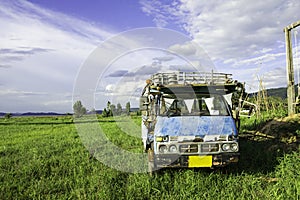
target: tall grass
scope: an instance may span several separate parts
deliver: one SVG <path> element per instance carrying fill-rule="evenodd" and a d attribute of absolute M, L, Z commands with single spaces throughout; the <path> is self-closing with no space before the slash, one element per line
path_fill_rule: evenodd
<path fill-rule="evenodd" d="M 262 127 L 267 122 L 275 118 L 279 118 L 287 116 L 288 114 L 286 106 L 284 103 L 275 103 L 271 101 L 270 104 L 273 107 L 270 107 L 270 109 L 259 112 L 250 118 L 242 117 L 241 120 L 241 132 L 256 130 Z"/>
<path fill-rule="evenodd" d="M 265 141 L 241 141 L 241 160 L 237 165 L 222 169 L 168 169 L 157 172 L 151 177 L 147 174 L 130 174 L 111 169 L 92 157 L 90 153 L 83 145 L 71 118 L 65 117 L 49 118 L 31 118 L 24 117 L 7 120 L 0 119 L 0 199 L 300 199 L 300 193 L 300 167 L 299 150 L 288 154 L 279 153 L 269 149 L 272 145 Z M 109 131 L 108 136 L 115 144 L 128 149 L 131 145 L 137 147 L 132 151 L 142 151 L 140 139 L 128 136 L 118 128 L 113 118 L 105 119 L 100 118 L 100 125 Z M 136 117 L 137 125 L 140 119 Z"/>

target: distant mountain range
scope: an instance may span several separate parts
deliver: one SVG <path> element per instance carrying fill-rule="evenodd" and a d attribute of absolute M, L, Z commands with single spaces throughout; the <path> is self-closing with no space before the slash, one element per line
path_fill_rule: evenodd
<path fill-rule="evenodd" d="M 58 113 L 52 112 L 27 112 L 25 113 L 11 113 L 13 117 L 14 116 L 54 116 L 67 115 L 65 114 Z M 8 113 L 0 112 L 0 116 L 4 116 Z"/>
<path fill-rule="evenodd" d="M 73 113 L 66 113 L 62 114 L 64 113 L 48 112 L 28 112 L 24 113 L 12 113 L 11 112 L 12 116 L 18 117 L 16 116 L 58 116 L 69 115 L 73 115 Z M 136 112 L 140 109 L 138 108 L 131 108 L 131 112 Z M 4 117 L 7 113 L 1 112 L 0 113 L 0 117 Z M 102 114 L 102 110 L 96 110 L 97 115 L 98 114 Z M 92 113 L 87 113 L 90 114 Z"/>
<path fill-rule="evenodd" d="M 279 97 L 283 99 L 286 99 L 287 97 L 287 89 L 286 87 L 283 87 L 279 88 L 274 88 L 265 90 L 267 91 L 267 96 L 270 96 Z M 295 87 L 295 94 L 296 98 L 298 94 L 298 90 L 296 85 Z M 258 92 L 254 93 L 248 94 L 251 96 L 257 95 Z"/>

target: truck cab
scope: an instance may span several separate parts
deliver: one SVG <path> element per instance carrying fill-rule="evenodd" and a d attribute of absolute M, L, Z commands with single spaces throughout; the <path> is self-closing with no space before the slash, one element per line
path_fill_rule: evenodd
<path fill-rule="evenodd" d="M 153 75 L 150 80 L 147 80 L 147 84 L 141 96 L 140 108 L 142 112 L 142 137 L 144 148 L 148 153 L 149 172 L 157 169 L 169 167 L 185 167 L 190 168 L 207 167 L 211 168 L 224 166 L 238 162 L 239 156 L 238 130 L 236 126 L 237 117 L 233 118 L 233 96 L 236 97 L 236 93 L 243 90 L 242 85 L 230 78 L 230 74 L 211 73 L 204 73 L 196 72 L 189 74 L 182 72 L 176 72 L 172 73 L 162 73 Z"/>

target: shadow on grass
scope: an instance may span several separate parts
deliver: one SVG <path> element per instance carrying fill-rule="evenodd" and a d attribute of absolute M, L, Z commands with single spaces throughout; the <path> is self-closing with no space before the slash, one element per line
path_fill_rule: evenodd
<path fill-rule="evenodd" d="M 244 172 L 249 173 L 254 173 L 267 174 L 274 171 L 276 167 L 279 163 L 281 158 L 287 153 L 291 153 L 292 151 L 296 151 L 298 147 L 297 143 L 288 144 L 288 143 L 281 142 L 277 139 L 256 140 L 244 138 L 240 140 L 240 158 L 238 163 L 220 170 L 226 173 L 236 174 L 240 174 Z"/>
<path fill-rule="evenodd" d="M 280 147 L 277 141 L 269 140 L 261 141 L 249 140 L 245 138 L 240 141 L 240 159 L 238 163 L 234 166 L 228 168 L 230 173 L 240 173 L 244 172 L 251 173 L 260 173 L 264 174 L 273 171 L 279 162 L 279 157 L 282 157 L 284 152 L 284 147 Z"/>

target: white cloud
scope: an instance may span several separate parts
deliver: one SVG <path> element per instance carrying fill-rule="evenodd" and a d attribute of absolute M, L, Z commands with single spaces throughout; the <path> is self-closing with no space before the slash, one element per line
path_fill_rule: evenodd
<path fill-rule="evenodd" d="M 245 59 L 239 62 L 235 62 L 234 65 L 247 65 L 251 64 L 258 65 L 256 64 L 266 63 L 271 61 L 276 60 L 277 57 L 283 57 L 284 59 L 285 53 L 278 53 L 274 54 L 270 53 L 268 54 L 260 55 L 259 57 L 249 58 L 250 59 Z"/>
<path fill-rule="evenodd" d="M 7 111 L 11 112 L 32 110 L 39 111 L 44 111 L 53 110 L 62 112 L 71 111 L 72 107 L 71 103 L 72 95 L 66 96 L 62 94 L 72 94 L 73 85 L 78 69 L 90 53 L 95 49 L 97 44 L 113 34 L 111 31 L 89 22 L 41 7 L 26 1 L 14 0 L 13 1 L 5 0 L 0 2 L 0 27 L 2 27 L 0 33 L 0 56 L 1 62 L 0 71 L 0 92 L 1 98 L 0 111 Z M 42 91 L 33 98 L 28 96 L 33 92 L 30 91 Z M 26 94 L 26 99 L 22 98 L 19 94 Z M 14 106 L 8 101 L 12 101 L 17 104 Z M 47 97 L 45 98 L 42 93 L 46 93 Z"/>
<path fill-rule="evenodd" d="M 187 31 L 194 37 L 196 41 L 203 45 L 203 46 L 214 59 L 228 59 L 233 57 L 246 58 L 253 55 L 254 52 L 264 49 L 276 49 L 277 47 L 276 40 L 283 40 L 284 35 L 282 31 L 284 26 L 288 25 L 292 21 L 298 20 L 298 9 L 300 5 L 299 1 L 295 1 L 293 2 L 299 6 L 291 7 L 283 0 L 270 1 L 225 1 L 213 1 L 213 3 L 205 4 L 194 1 L 185 1 L 182 5 L 181 9 L 185 10 L 188 14 L 185 17 Z"/>
<path fill-rule="evenodd" d="M 300 1 L 296 0 L 271 0 L 261 1 L 257 0 L 251 1 L 246 0 L 236 1 L 231 0 L 227 1 L 218 0 L 212 1 L 196 1 L 182 0 L 177 2 L 174 6 L 170 5 L 165 6 L 159 5 L 150 1 L 143 1 L 142 7 L 146 7 L 145 4 L 152 10 L 147 12 L 156 18 L 161 16 L 162 12 L 165 16 L 168 12 L 171 17 L 163 19 L 170 24 L 175 18 L 180 25 L 202 48 L 206 50 L 208 54 L 213 60 L 219 69 L 227 71 L 235 71 L 235 67 L 245 70 L 254 68 L 261 60 L 264 62 L 265 71 L 271 71 L 280 68 L 284 71 L 285 67 L 283 62 L 285 51 L 283 28 L 293 22 L 299 20 L 299 15 Z M 239 73 L 241 81 L 250 81 L 249 76 L 244 76 L 243 73 Z M 283 80 L 278 83 L 276 81 L 272 87 L 285 85 Z"/>
<path fill-rule="evenodd" d="M 107 92 L 111 92 L 115 90 L 115 85 L 113 84 L 108 84 L 105 89 Z"/>
<path fill-rule="evenodd" d="M 141 94 L 142 90 L 145 85 L 145 81 L 150 78 L 153 74 L 161 72 L 168 72 L 176 70 L 189 70 L 193 67 L 195 72 L 195 67 L 191 66 L 191 63 L 172 52 L 167 51 L 163 51 L 159 49 L 138 49 L 136 50 L 124 55 L 115 60 L 105 71 L 100 80 L 96 92 L 96 109 L 102 109 L 101 105 L 105 105 L 103 98 L 105 96 L 109 98 L 108 100 L 115 104 L 120 103 L 123 105 L 130 100 L 132 107 L 137 107 L 138 103 L 137 99 Z M 192 64 L 199 65 L 198 61 L 192 62 Z M 182 55 L 182 51 L 177 53 Z"/>
<path fill-rule="evenodd" d="M 68 105 L 72 104 L 72 100 L 56 100 L 52 101 L 47 101 L 43 102 L 42 101 L 43 105 L 48 106 L 63 106 L 61 105 L 70 106 Z"/>
<path fill-rule="evenodd" d="M 142 11 L 148 15 L 150 15 L 154 16 L 153 18 L 153 22 L 159 27 L 166 27 L 169 23 L 170 20 L 177 20 L 177 16 L 172 14 L 174 12 L 178 12 L 177 5 L 178 7 L 179 3 L 180 2 L 174 1 L 169 5 L 170 4 L 165 4 L 158 0 L 140 0 L 141 7 Z"/>
<path fill-rule="evenodd" d="M 185 56 L 189 56 L 194 55 L 197 53 L 197 49 L 193 43 L 189 42 L 186 43 L 181 45 L 180 44 L 176 44 L 172 46 L 169 47 L 169 50 L 179 54 L 181 54 Z"/>
<path fill-rule="evenodd" d="M 20 97 L 30 96 L 43 95 L 47 95 L 49 94 L 45 92 L 41 92 L 25 91 L 16 90 L 8 89 L 2 89 L 0 92 L 0 96 L 4 96 L 2 98 L 6 96 L 13 95 L 18 95 Z"/>
<path fill-rule="evenodd" d="M 267 72 L 261 77 L 260 77 L 264 85 L 264 87 L 268 88 L 272 88 L 277 85 L 282 85 L 286 83 L 286 71 L 282 68 L 276 68 L 271 71 Z"/>
<path fill-rule="evenodd" d="M 1 109 L 2 112 L 30 112 L 28 111 L 38 112 L 42 111 L 46 112 L 51 111 L 64 113 L 72 109 L 72 93 L 60 92 L 53 93 L 49 93 L 44 91 L 33 91 L 27 90 L 11 89 L 3 88 L 1 85 L 0 89 Z"/>
<path fill-rule="evenodd" d="M 172 56 L 163 56 L 161 57 L 156 57 L 152 59 L 159 62 L 165 62 L 173 60 L 175 58 Z"/>

